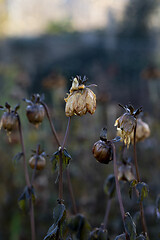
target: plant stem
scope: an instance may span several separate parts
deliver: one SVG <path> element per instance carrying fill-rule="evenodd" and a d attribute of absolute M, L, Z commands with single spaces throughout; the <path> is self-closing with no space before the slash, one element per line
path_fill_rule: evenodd
<path fill-rule="evenodd" d="M 62 152 L 66 142 L 69 131 L 70 123 L 71 119 L 69 116 L 67 126 L 65 134 L 62 145 L 60 152 L 60 164 L 59 169 L 60 167 L 59 184 L 59 199 L 61 202 L 63 195 L 63 177 L 62 170 L 63 172 L 62 165 L 63 165 Z M 58 138 L 56 131 L 52 122 L 51 119 L 47 105 L 43 102 L 40 103 L 44 106 L 46 113 L 48 119 L 51 127 L 52 132 L 56 139 L 57 144 L 59 147 L 61 146 L 60 141 Z M 74 211 L 74 213 L 77 213 L 77 209 L 76 207 L 75 200 L 73 192 L 73 190 L 70 177 L 69 171 L 70 170 L 66 169 L 68 182 L 69 191 L 71 196 L 72 203 Z"/>
<path fill-rule="evenodd" d="M 115 146 L 113 142 L 111 142 L 113 150 L 113 157 L 114 171 L 116 186 L 117 195 L 119 203 L 120 209 L 121 214 L 124 227 L 125 227 L 124 216 L 125 218 L 125 213 L 123 204 L 122 199 L 120 188 L 118 177 L 117 163 L 116 160 L 116 153 Z M 129 240 L 129 237 L 126 231 L 125 230 L 126 240 Z"/>
<path fill-rule="evenodd" d="M 108 220 L 110 211 L 112 199 L 110 198 L 108 198 L 106 209 L 105 215 L 103 223 L 103 229 L 106 229 L 108 224 Z"/>
<path fill-rule="evenodd" d="M 29 190 L 31 190 L 32 187 L 30 182 L 28 170 L 26 161 L 26 157 L 24 144 L 22 130 L 21 123 L 19 115 L 17 115 L 18 125 L 20 137 L 20 139 L 23 155 L 23 165 L 25 177 L 26 184 Z M 34 207 L 32 197 L 31 195 L 30 200 L 30 216 L 31 232 L 32 240 L 35 240 L 36 239 L 35 228 L 34 211 Z"/>
<path fill-rule="evenodd" d="M 64 148 L 67 138 L 69 131 L 70 124 L 71 120 L 71 117 L 69 117 L 68 120 L 68 122 L 65 134 L 62 145 L 62 150 Z"/>
<path fill-rule="evenodd" d="M 68 186 L 71 198 L 73 208 L 74 214 L 77 214 L 77 210 L 76 203 L 74 195 L 71 181 L 69 169 L 67 167 L 66 172 L 67 174 Z M 62 145 L 62 149 L 64 148 L 67 138 L 69 131 L 70 124 L 71 120 L 71 117 L 69 117 L 68 120 L 68 122 L 64 138 Z"/>
<path fill-rule="evenodd" d="M 73 208 L 74 214 L 77 214 L 77 210 L 76 203 L 74 195 L 72 186 L 71 181 L 69 169 L 67 169 L 66 172 L 67 174 L 68 186 L 71 198 Z"/>
<path fill-rule="evenodd" d="M 50 124 L 51 129 L 54 136 L 56 140 L 58 146 L 62 146 L 61 145 L 59 140 L 55 129 L 51 119 L 48 107 L 43 101 L 39 102 L 44 106 L 45 111 Z"/>
<path fill-rule="evenodd" d="M 35 178 L 36 171 L 38 159 L 38 157 L 40 149 L 40 145 L 39 144 L 37 145 L 36 154 L 35 165 L 33 170 L 31 182 L 31 186 L 32 186 Z"/>
<path fill-rule="evenodd" d="M 137 122 L 136 125 L 134 129 L 134 145 L 133 143 L 134 147 L 134 160 L 136 171 L 137 181 L 140 182 L 140 176 L 138 166 L 137 158 L 136 143 L 136 136 Z M 143 204 L 140 200 L 139 206 L 140 204 L 140 209 L 141 221 L 144 235 L 144 237 L 147 233 L 147 228 L 145 220 L 143 205 Z"/>

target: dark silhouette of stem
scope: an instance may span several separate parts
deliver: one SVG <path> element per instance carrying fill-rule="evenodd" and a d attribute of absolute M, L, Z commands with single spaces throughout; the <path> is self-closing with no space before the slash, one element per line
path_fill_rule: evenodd
<path fill-rule="evenodd" d="M 69 131 L 70 124 L 71 120 L 71 117 L 69 117 L 68 120 L 68 122 L 65 134 L 62 145 L 62 150 L 64 148 L 67 138 Z"/>
<path fill-rule="evenodd" d="M 120 209 L 121 214 L 124 227 L 125 227 L 124 216 L 125 218 L 125 213 L 123 204 L 122 199 L 120 188 L 118 177 L 117 163 L 116 160 L 116 153 L 115 146 L 113 142 L 111 142 L 112 144 L 113 152 L 113 156 L 114 172 L 115 177 L 116 189 L 117 195 L 119 203 Z M 125 230 L 125 234 L 126 240 L 129 240 L 130 239 L 126 231 Z"/>
<path fill-rule="evenodd" d="M 60 162 L 59 169 L 60 167 L 59 178 L 59 200 L 61 201 L 63 197 L 63 171 L 62 167 L 63 163 L 62 156 L 62 152 L 66 142 L 69 131 L 70 123 L 71 118 L 69 116 L 68 121 L 68 122 L 65 134 L 63 141 L 62 146 L 60 150 Z M 40 103 L 44 106 L 48 120 L 50 124 L 52 132 L 56 140 L 58 147 L 60 147 L 61 146 L 60 141 L 58 138 L 57 134 L 51 119 L 47 105 L 43 102 Z M 76 207 L 75 200 L 73 192 L 73 190 L 70 177 L 69 171 L 68 169 L 66 170 L 67 174 L 68 184 L 69 190 L 71 197 L 73 208 L 75 213 L 77 213 L 77 209 Z"/>
<path fill-rule="evenodd" d="M 136 125 L 134 129 L 134 145 L 133 143 L 134 151 L 134 160 L 136 171 L 137 181 L 140 182 L 140 176 L 138 166 L 137 158 L 136 145 L 136 136 L 137 122 Z M 143 205 L 143 204 L 140 200 L 139 207 L 140 205 L 140 210 L 141 220 L 143 231 L 144 236 L 146 236 L 147 232 L 147 228 L 145 220 Z"/>
<path fill-rule="evenodd" d="M 74 195 L 72 186 L 71 182 L 70 173 L 68 169 L 66 171 L 67 174 L 68 186 L 71 198 L 73 208 L 74 214 L 77 214 L 77 210 L 76 203 Z"/>
<path fill-rule="evenodd" d="M 110 212 L 112 199 L 110 197 L 107 202 L 106 210 L 104 219 L 103 224 L 103 229 L 107 229 L 109 214 Z"/>
<path fill-rule="evenodd" d="M 35 178 L 36 171 L 38 159 L 38 157 L 40 149 L 40 145 L 38 143 L 36 151 L 36 156 L 35 165 L 33 170 L 31 182 L 31 186 L 32 186 Z"/>
<path fill-rule="evenodd" d="M 58 146 L 62 146 L 61 145 L 59 140 L 55 129 L 51 119 L 48 107 L 43 101 L 39 102 L 43 105 L 47 116 L 48 120 L 49 121 L 52 132 L 56 140 Z"/>
<path fill-rule="evenodd" d="M 23 165 L 25 177 L 26 184 L 29 190 L 31 190 L 32 187 L 30 182 L 28 170 L 26 160 L 25 150 L 23 138 L 21 123 L 19 115 L 17 115 L 18 123 L 19 132 L 20 136 L 20 140 L 23 154 Z M 30 216 L 31 232 L 32 240 L 35 240 L 36 239 L 35 228 L 34 210 L 33 200 L 32 199 L 32 195 L 30 198 Z"/>

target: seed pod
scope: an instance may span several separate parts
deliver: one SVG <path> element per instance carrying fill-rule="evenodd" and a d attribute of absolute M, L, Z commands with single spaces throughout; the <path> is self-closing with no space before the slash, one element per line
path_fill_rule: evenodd
<path fill-rule="evenodd" d="M 35 125 L 37 126 L 43 121 L 45 114 L 45 110 L 42 104 L 38 103 L 35 104 L 29 105 L 28 105 L 26 109 L 26 114 L 29 121 L 30 122 Z"/>
<path fill-rule="evenodd" d="M 107 142 L 100 140 L 96 142 L 93 147 L 92 151 L 94 155 L 94 156 L 97 160 L 98 161 L 101 163 L 108 164 L 111 160 L 112 162 L 113 157 L 113 153 L 112 146 L 110 142 L 111 141 L 105 141 Z"/>
<path fill-rule="evenodd" d="M 35 168 L 36 160 L 37 158 L 37 164 L 36 169 L 39 170 L 45 169 L 44 168 L 46 165 L 46 160 L 42 155 L 38 155 L 36 154 L 32 156 L 29 160 L 29 164 L 32 169 L 34 169 Z"/>
<path fill-rule="evenodd" d="M 11 132 L 12 130 L 16 129 L 16 128 L 18 124 L 17 114 L 13 111 L 9 112 L 4 112 L 1 119 L 1 127 L 3 127 L 7 132 Z"/>

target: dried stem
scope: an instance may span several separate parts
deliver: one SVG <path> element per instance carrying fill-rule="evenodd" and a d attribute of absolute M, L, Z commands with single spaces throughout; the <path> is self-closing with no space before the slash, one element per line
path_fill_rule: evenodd
<path fill-rule="evenodd" d="M 116 186 L 117 195 L 119 203 L 121 215 L 122 216 L 123 224 L 125 227 L 124 216 L 125 218 L 125 213 L 123 204 L 122 199 L 120 188 L 118 177 L 117 163 L 116 160 L 116 153 L 115 146 L 113 142 L 110 143 L 112 143 L 113 153 L 113 157 L 114 171 Z M 127 233 L 126 232 L 125 230 L 126 240 L 129 240 L 129 237 Z"/>
<path fill-rule="evenodd" d="M 49 121 L 52 132 L 56 140 L 58 146 L 62 146 L 61 145 L 59 140 L 55 129 L 51 119 L 48 107 L 43 101 L 39 102 L 43 105 L 47 116 L 48 120 Z"/>
<path fill-rule="evenodd" d="M 137 158 L 136 145 L 136 136 L 137 122 L 136 125 L 134 129 L 134 145 L 133 143 L 134 147 L 134 160 L 136 171 L 137 181 L 140 182 L 140 176 L 138 166 Z M 143 205 L 143 204 L 140 200 L 139 206 L 140 204 L 140 210 L 141 220 L 143 231 L 144 236 L 146 236 L 147 232 L 147 228 L 145 220 Z"/>
<path fill-rule="evenodd" d="M 28 170 L 26 160 L 25 150 L 23 138 L 21 123 L 19 115 L 17 115 L 18 123 L 19 132 L 20 136 L 20 140 L 22 148 L 23 156 L 23 165 L 25 177 L 26 184 L 29 190 L 31 190 L 31 184 L 30 182 Z M 34 210 L 34 207 L 32 197 L 30 199 L 30 216 L 31 232 L 32 240 L 35 240 L 36 239 L 35 228 Z"/>
<path fill-rule="evenodd" d="M 31 185 L 32 187 L 35 177 L 36 171 L 38 159 L 38 157 L 40 149 L 40 145 L 39 144 L 37 145 L 36 154 L 35 164 L 32 175 Z"/>
<path fill-rule="evenodd" d="M 67 138 L 69 131 L 70 124 L 71 120 L 71 117 L 69 117 L 68 120 L 68 122 L 65 134 L 64 139 L 62 145 L 62 150 L 64 148 Z"/>
<path fill-rule="evenodd" d="M 67 174 L 68 186 L 71 198 L 73 208 L 74 214 L 77 214 L 77 210 L 76 203 L 74 195 L 72 186 L 71 182 L 70 173 L 68 169 L 66 171 Z"/>
<path fill-rule="evenodd" d="M 105 215 L 103 223 L 103 229 L 106 229 L 108 224 L 108 220 L 111 207 L 112 199 L 110 198 L 108 198 L 106 209 Z"/>

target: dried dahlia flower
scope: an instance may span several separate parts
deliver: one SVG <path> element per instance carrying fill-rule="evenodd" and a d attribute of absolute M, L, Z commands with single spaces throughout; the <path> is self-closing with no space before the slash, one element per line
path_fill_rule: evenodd
<path fill-rule="evenodd" d="M 139 108 L 135 110 L 134 109 L 132 105 L 126 105 L 125 107 L 119 104 L 126 112 L 116 120 L 114 126 L 117 126 L 117 135 L 121 137 L 122 141 L 129 147 L 129 145 L 131 141 L 131 134 L 133 134 L 136 124 L 137 120 L 137 116 L 142 110 L 143 109 Z"/>
<path fill-rule="evenodd" d="M 95 112 L 96 108 L 96 96 L 93 92 L 93 91 L 88 88 L 88 87 L 84 85 L 84 82 L 86 82 L 86 77 L 83 78 L 83 80 L 80 76 L 76 76 L 73 80 L 72 85 L 70 90 L 70 94 L 68 94 L 68 97 L 64 99 L 66 103 L 65 110 L 66 116 L 69 117 L 76 115 L 80 116 L 85 115 L 88 111 L 91 115 L 92 114 Z"/>
<path fill-rule="evenodd" d="M 133 173 L 132 166 L 128 163 L 121 163 L 123 164 L 119 165 L 118 170 L 118 180 L 126 181 L 130 181 L 129 182 L 135 179 L 135 177 Z"/>
<path fill-rule="evenodd" d="M 142 141 L 149 137 L 150 135 L 150 129 L 148 124 L 141 120 L 143 119 L 139 118 L 137 120 L 136 136 L 136 142 Z M 131 141 L 133 144 L 134 139 L 134 135 L 132 131 L 131 137 Z"/>

